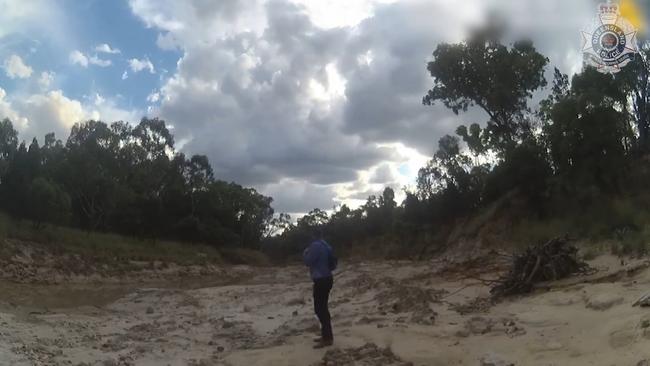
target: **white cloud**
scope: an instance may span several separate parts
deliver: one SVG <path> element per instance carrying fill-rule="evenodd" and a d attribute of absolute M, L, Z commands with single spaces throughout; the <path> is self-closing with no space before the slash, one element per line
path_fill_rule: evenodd
<path fill-rule="evenodd" d="M 121 52 L 119 49 L 115 48 L 111 48 L 111 46 L 106 43 L 102 43 L 104 44 L 100 44 L 95 47 L 95 51 L 102 53 L 115 54 L 120 54 Z"/>
<path fill-rule="evenodd" d="M 75 50 L 70 53 L 69 58 L 69 59 L 72 64 L 78 64 L 83 67 L 87 67 L 89 63 L 89 61 L 87 57 L 81 52 L 77 50 Z"/>
<path fill-rule="evenodd" d="M 147 101 L 151 103 L 155 103 L 159 101 L 160 99 L 160 94 L 161 93 L 153 91 L 147 98 Z"/>
<path fill-rule="evenodd" d="M 67 97 L 62 90 L 56 90 L 24 96 L 22 95 L 9 98 L 4 90 L 0 87 L 0 118 L 10 118 L 20 134 L 20 139 L 28 141 L 35 137 L 42 138 L 46 133 L 54 132 L 57 137 L 65 140 L 69 134 L 71 127 L 76 123 L 90 119 L 101 120 L 108 123 L 120 120 L 132 122 L 137 120 L 143 113 L 137 110 L 126 110 L 118 106 L 115 99 L 102 96 L 97 94 L 86 101 L 82 101 Z"/>
<path fill-rule="evenodd" d="M 353 1 L 347 0 L 334 0 L 324 1 L 302 0 L 291 0 L 304 6 L 312 22 L 319 27 L 328 28 L 351 26 L 355 26 L 363 20 L 372 16 L 376 6 L 385 3 L 395 2 L 395 0 L 357 0 Z"/>
<path fill-rule="evenodd" d="M 41 75 L 38 80 L 39 87 L 43 90 L 45 90 L 49 89 L 53 81 L 54 81 L 55 73 L 52 71 L 46 72 L 48 71 L 45 71 L 41 72 Z"/>
<path fill-rule="evenodd" d="M 59 4 L 48 0 L 32 0 L 28 1 L 18 0 L 0 0 L 0 38 L 12 33 L 23 34 L 21 35 L 29 34 L 29 38 L 35 38 L 37 34 L 46 36 L 51 40 L 62 42 L 66 41 L 65 32 L 65 15 L 61 10 Z M 43 19 L 49 19 L 45 23 Z"/>
<path fill-rule="evenodd" d="M 20 56 L 14 54 L 5 59 L 3 66 L 8 77 L 12 79 L 21 78 L 21 79 L 30 77 L 33 71 L 33 70 L 30 66 L 26 65 Z"/>
<path fill-rule="evenodd" d="M 8 77 L 31 77 L 30 81 L 6 92 L 0 88 L 0 118 L 6 117 L 11 119 L 20 134 L 20 139 L 29 141 L 34 137 L 42 138 L 46 132 L 55 132 L 58 138 L 67 139 L 71 124 L 90 118 L 100 118 L 107 121 L 122 119 L 136 122 L 142 116 L 142 112 L 129 110 L 120 106 L 122 100 L 117 97 L 105 96 L 101 102 L 73 98 L 66 90 L 59 90 L 57 81 L 67 79 L 74 83 L 75 73 L 65 74 L 66 68 L 59 69 L 57 65 L 60 59 L 82 67 L 106 65 L 105 54 L 106 48 L 101 45 L 101 50 L 95 51 L 76 47 L 84 36 L 78 34 L 85 29 L 79 29 L 71 14 L 65 12 L 65 7 L 59 1 L 39 0 L 0 0 L 0 72 L 7 72 Z M 11 55 L 18 50 L 24 50 L 22 59 L 15 58 Z M 40 69 L 36 64 L 37 57 L 39 62 L 45 60 L 49 66 Z M 110 47 L 113 55 L 118 49 Z M 28 54 L 35 49 L 38 50 L 32 55 Z"/>
<path fill-rule="evenodd" d="M 164 79 L 157 98 L 161 106 L 152 109 L 174 126 L 177 139 L 185 142 L 184 151 L 208 154 L 218 177 L 253 185 L 276 197 L 276 204 L 287 210 L 304 212 L 312 208 L 343 200 L 355 200 L 367 193 L 377 193 L 387 183 L 398 191 L 401 186 L 412 184 L 417 171 L 431 155 L 439 136 L 453 132 L 460 123 L 483 122 L 488 119 L 481 111 L 472 110 L 460 118 L 441 105 L 430 107 L 421 105 L 421 98 L 432 83 L 425 66 L 437 44 L 462 41 L 469 27 L 482 23 L 493 6 L 515 23 L 517 36 L 532 36 L 540 50 L 565 72 L 574 70 L 579 60 L 579 29 L 574 18 L 590 19 L 595 9 L 588 0 L 573 1 L 469 0 L 461 2 L 448 0 L 414 0 L 389 3 L 371 0 L 333 0 L 324 5 L 310 0 L 269 0 L 196 2 L 167 0 L 130 0 L 131 9 L 147 26 L 158 30 L 157 46 L 164 49 L 179 49 L 183 54 L 173 75 Z M 299 200 L 291 199 L 293 191 L 302 193 Z M 535 33 L 524 28 L 535 23 Z M 529 5 L 536 9 L 532 12 L 524 8 Z M 138 64 L 138 71 L 146 68 Z"/>
<path fill-rule="evenodd" d="M 27 119 L 19 115 L 19 113 L 13 108 L 11 104 L 6 98 L 6 91 L 0 87 L 0 119 L 7 118 L 11 120 L 15 128 L 19 130 L 23 130 L 27 125 Z"/>
<path fill-rule="evenodd" d="M 378 146 L 374 141 L 364 141 L 354 134 L 344 133 L 342 120 L 346 98 L 347 83 L 340 71 L 339 60 L 345 49 L 345 39 L 350 36 L 347 29 L 321 29 L 314 25 L 302 8 L 283 1 L 272 1 L 266 4 L 253 3 L 243 12 L 216 2 L 202 4 L 178 3 L 176 11 L 170 11 L 154 2 L 139 0 L 130 3 L 146 10 L 142 15 L 146 23 L 164 30 L 164 47 L 174 44 L 184 51 L 175 74 L 164 82 L 157 98 L 161 104 L 154 110 L 172 125 L 177 139 L 190 141 L 182 148 L 187 152 L 208 154 L 217 177 L 259 187 L 261 191 L 276 198 L 276 209 L 299 213 L 317 207 L 329 209 L 337 203 L 341 187 L 359 179 L 359 173 L 385 161 L 398 161 L 394 148 Z M 249 25 L 250 15 L 262 12 L 261 30 L 242 26 L 240 32 L 223 33 L 223 24 Z M 194 5 L 202 8 L 187 10 Z"/>
<path fill-rule="evenodd" d="M 69 54 L 69 59 L 72 64 L 77 64 L 85 68 L 90 64 L 95 65 L 101 67 L 107 67 L 112 64 L 111 60 L 106 60 L 102 59 L 95 55 L 89 57 L 80 51 L 78 50 L 74 50 Z"/>
<path fill-rule="evenodd" d="M 131 69 L 134 73 L 137 73 L 143 70 L 148 69 L 150 73 L 154 74 L 155 70 L 154 67 L 150 60 L 147 58 L 145 58 L 141 60 L 134 58 L 129 60 L 129 65 Z"/>
<path fill-rule="evenodd" d="M 122 80 L 126 80 L 128 77 L 128 72 L 126 71 L 124 71 L 121 77 Z"/>
<path fill-rule="evenodd" d="M 206 1 L 146 0 L 129 0 L 129 4 L 134 14 L 140 17 L 148 27 L 159 29 L 162 33 L 158 38 L 157 44 L 166 49 L 184 48 L 190 45 L 199 45 L 207 42 L 211 43 L 228 35 L 249 31 L 259 34 L 263 32 L 266 26 L 266 20 L 264 0 L 250 0 L 246 1 L 234 0 Z"/>
<path fill-rule="evenodd" d="M 36 94 L 32 95 L 23 101 L 16 102 L 21 113 L 27 117 L 29 121 L 29 132 L 35 132 L 43 127 L 38 125 L 47 123 L 56 132 L 68 131 L 71 126 L 75 123 L 84 120 L 89 116 L 84 110 L 80 102 L 66 97 L 61 90 L 54 90 L 43 94 Z"/>
<path fill-rule="evenodd" d="M 165 82 L 159 93 L 160 106 L 154 110 L 173 126 L 176 138 L 190 140 L 183 148 L 189 153 L 203 153 L 209 155 L 217 177 L 267 189 L 275 184 L 273 192 L 282 197 L 291 195 L 291 191 L 278 192 L 289 185 L 277 183 L 291 180 L 293 186 L 312 185 L 310 192 L 329 192 L 329 209 L 333 204 L 335 185 L 357 180 L 359 171 L 375 165 L 385 159 L 393 159 L 394 149 L 380 147 L 341 130 L 341 119 L 345 97 L 345 82 L 341 77 L 336 62 L 343 49 L 346 32 L 340 29 L 324 30 L 315 27 L 300 8 L 276 0 L 263 8 L 267 14 L 262 24 L 269 24 L 266 31 L 258 33 L 244 31 L 195 43 L 189 33 L 202 37 L 203 30 L 217 28 L 219 24 L 230 21 L 240 24 L 238 20 L 223 20 L 224 14 L 215 16 L 214 12 L 225 11 L 219 3 L 206 3 L 187 14 L 194 14 L 173 31 L 172 37 L 191 42 L 183 44 L 184 54 L 174 75 Z M 317 206 L 307 200 L 297 200 L 312 209 Z M 213 14 L 205 19 L 194 17 L 202 13 Z M 192 20 L 201 25 L 191 29 Z"/>
<path fill-rule="evenodd" d="M 108 98 L 99 94 L 95 94 L 94 98 L 90 99 L 91 105 L 86 106 L 87 111 L 97 119 L 101 120 L 109 124 L 116 121 L 122 121 L 136 123 L 138 122 L 142 114 L 139 110 L 126 110 L 119 107 L 114 98 Z"/>
<path fill-rule="evenodd" d="M 102 67 L 107 67 L 111 65 L 112 64 L 111 60 L 104 60 L 97 57 L 97 55 L 93 56 L 91 56 L 88 60 L 90 64 L 96 65 Z"/>

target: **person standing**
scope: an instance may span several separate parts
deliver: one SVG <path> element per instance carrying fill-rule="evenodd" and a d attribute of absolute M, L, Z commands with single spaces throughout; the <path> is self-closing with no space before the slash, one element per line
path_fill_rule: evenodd
<path fill-rule="evenodd" d="M 321 337 L 315 339 L 316 344 L 315 349 L 327 347 L 333 345 L 333 335 L 331 323 L 331 316 L 328 307 L 329 295 L 333 285 L 333 277 L 332 272 L 336 267 L 337 261 L 334 255 L 331 247 L 323 238 L 322 231 L 317 229 L 312 234 L 312 241 L 304 251 L 303 254 L 304 263 L 309 267 L 311 278 L 313 282 L 313 293 L 314 311 L 320 322 L 321 326 Z"/>

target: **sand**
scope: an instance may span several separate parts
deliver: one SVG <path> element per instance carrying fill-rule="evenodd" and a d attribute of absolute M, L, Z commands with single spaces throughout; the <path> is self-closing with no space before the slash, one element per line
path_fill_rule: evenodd
<path fill-rule="evenodd" d="M 50 292 L 41 288 L 29 299 L 29 284 L 16 285 L 0 284 L 0 291 L 6 288 L 0 313 L 0 365 L 239 365 L 243 366 L 376 365 L 636 365 L 650 356 L 650 309 L 631 306 L 635 300 L 650 290 L 650 270 L 624 271 L 640 262 L 622 265 L 617 258 L 601 257 L 593 264 L 601 270 L 594 276 L 574 278 L 553 284 L 528 296 L 509 299 L 492 306 L 487 299 L 489 287 L 477 281 L 463 278 L 467 271 L 443 271 L 439 262 L 402 262 L 344 263 L 336 279 L 331 301 L 336 344 L 331 350 L 312 350 L 312 340 L 319 330 L 312 312 L 311 289 L 305 268 L 298 266 L 258 270 L 256 276 L 228 286 L 193 288 L 132 285 L 120 291 L 97 284 L 86 291 L 77 288 L 73 295 L 53 286 Z M 74 296 L 66 301 L 37 301 L 49 296 Z M 21 293 L 14 286 L 24 286 Z"/>

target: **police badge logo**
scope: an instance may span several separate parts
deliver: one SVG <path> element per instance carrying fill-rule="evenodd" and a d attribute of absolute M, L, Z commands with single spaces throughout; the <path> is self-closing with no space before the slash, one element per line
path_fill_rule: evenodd
<path fill-rule="evenodd" d="M 617 73 L 626 65 L 634 59 L 634 55 L 639 52 L 636 37 L 637 31 L 631 23 L 620 14 L 619 5 L 609 2 L 599 6 L 599 14 L 593 21 L 588 30 L 582 32 L 584 62 L 589 65 L 596 67 L 597 70 L 603 73 Z"/>

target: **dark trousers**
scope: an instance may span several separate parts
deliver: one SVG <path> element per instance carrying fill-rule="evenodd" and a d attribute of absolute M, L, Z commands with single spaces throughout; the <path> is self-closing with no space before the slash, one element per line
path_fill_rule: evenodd
<path fill-rule="evenodd" d="M 324 340 L 333 340 L 333 336 L 331 322 L 331 317 L 328 308 L 329 295 L 333 285 L 333 277 L 328 277 L 314 280 L 313 291 L 314 310 L 321 324 L 321 335 Z"/>

